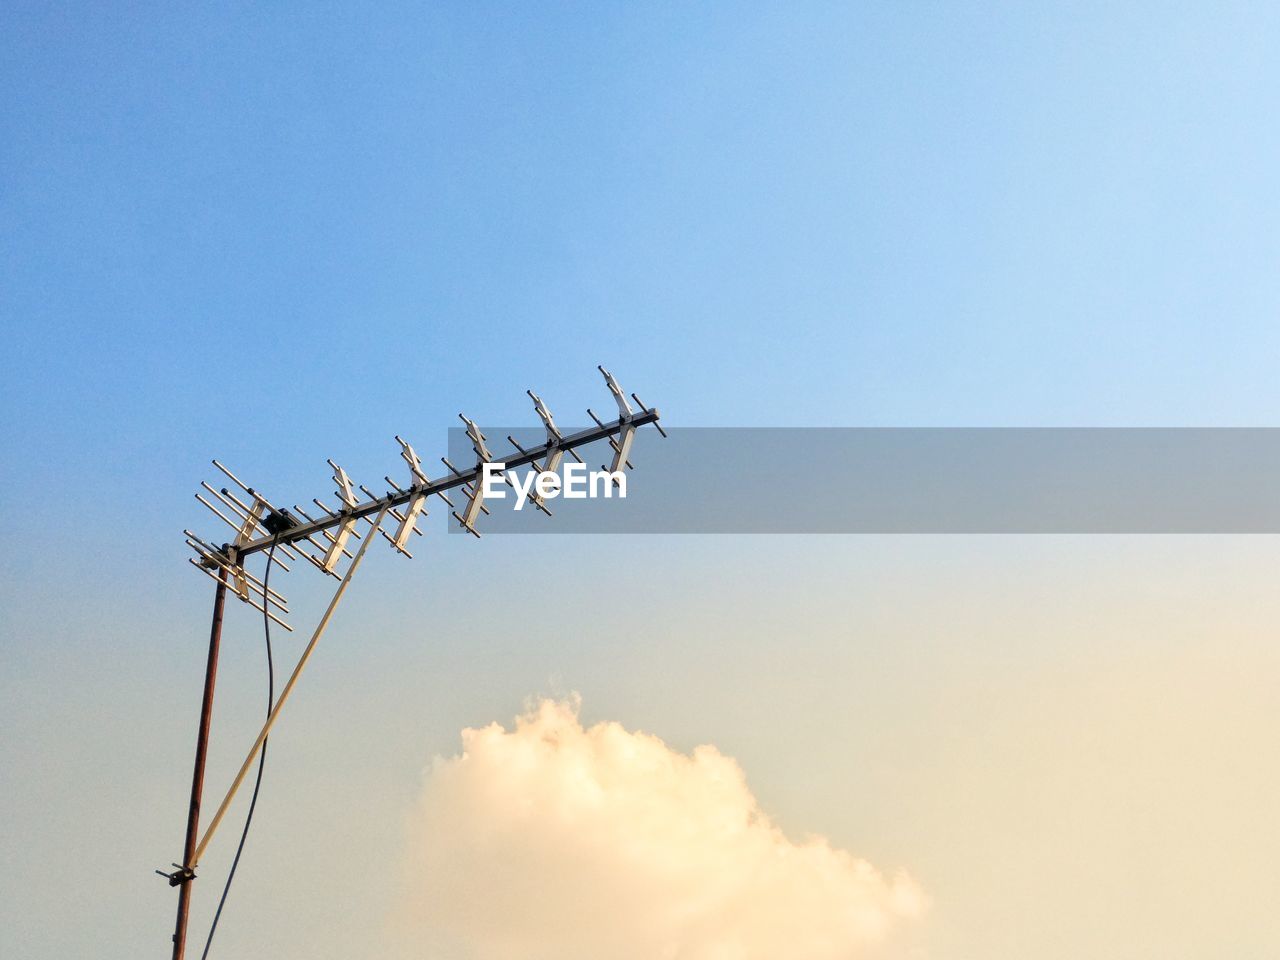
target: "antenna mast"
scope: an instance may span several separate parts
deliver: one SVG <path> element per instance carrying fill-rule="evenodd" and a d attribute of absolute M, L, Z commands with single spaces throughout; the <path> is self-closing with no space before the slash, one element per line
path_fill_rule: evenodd
<path fill-rule="evenodd" d="M 340 602 L 370 543 L 380 535 L 401 555 L 411 558 L 408 546 L 412 536 L 423 536 L 419 524 L 433 495 L 446 502 L 460 527 L 480 538 L 476 525 L 482 513 L 486 515 L 484 474 L 486 464 L 501 462 L 505 470 L 528 466 L 541 473 L 558 473 L 566 453 L 582 464 L 578 449 L 607 438 L 613 453 L 611 473 L 632 467 L 629 458 L 636 430 L 651 423 L 665 438 L 657 408 L 647 408 L 633 392 L 634 410 L 612 375 L 601 366 L 599 370 L 619 409 L 618 419 L 606 423 L 587 410 L 596 426 L 568 435 L 561 434 L 542 398 L 527 390 L 546 431 L 545 443 L 526 449 L 508 436 L 515 452 L 495 461 L 477 424 L 460 414 L 477 459 L 471 468 L 460 469 L 441 457 L 449 473 L 436 479 L 429 478 L 416 451 L 404 438 L 394 437 L 411 475 L 403 487 L 385 476 L 389 489 L 382 496 L 353 481 L 343 468 L 329 459 L 338 503 L 334 508 L 314 498 L 315 515 L 296 505 L 289 509 L 278 507 L 216 460 L 211 462 L 232 485 L 218 488 L 204 481 L 195 498 L 235 532 L 232 540 L 219 546 L 185 529 L 186 543 L 195 554 L 188 562 L 215 581 L 216 586 L 183 857 L 172 872 L 157 871 L 180 890 L 171 958 L 183 960 L 195 869 Z M 198 833 L 225 600 L 229 589 L 235 597 L 290 632 L 288 599 L 246 569 L 246 558 L 274 547 L 273 562 L 288 571 L 287 561 L 304 561 L 339 582 L 331 601 L 203 836 Z M 467 498 L 459 513 L 448 493 L 457 489 Z M 551 513 L 539 495 L 529 500 L 548 517 Z M 392 534 L 382 527 L 389 517 L 396 522 Z M 353 538 L 362 542 L 354 554 L 349 549 Z"/>

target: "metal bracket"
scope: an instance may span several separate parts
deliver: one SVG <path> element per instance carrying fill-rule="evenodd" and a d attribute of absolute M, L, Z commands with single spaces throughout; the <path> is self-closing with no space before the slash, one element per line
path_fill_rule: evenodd
<path fill-rule="evenodd" d="M 176 887 L 191 881 L 197 877 L 193 870 L 173 862 L 172 866 L 176 868 L 173 872 L 167 872 L 157 869 L 155 873 L 167 879 L 171 887 Z"/>

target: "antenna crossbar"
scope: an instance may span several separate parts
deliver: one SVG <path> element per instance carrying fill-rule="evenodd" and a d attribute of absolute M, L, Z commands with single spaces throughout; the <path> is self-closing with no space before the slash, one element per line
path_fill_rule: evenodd
<path fill-rule="evenodd" d="M 238 546 L 237 553 L 240 559 L 269 548 L 274 543 L 288 545 L 358 520 L 375 516 L 384 508 L 397 508 L 419 497 L 445 493 L 449 490 L 482 482 L 482 464 L 468 469 L 460 469 L 450 475 L 389 492 L 382 497 L 333 511 L 329 516 L 319 515 L 273 535 L 263 536 Z M 636 427 L 658 422 L 660 415 L 656 408 L 638 410 L 631 416 L 598 425 L 564 437 L 558 442 L 549 442 L 513 452 L 499 460 L 509 469 L 533 464 L 557 449 L 567 451 L 604 439 L 627 433 Z"/>

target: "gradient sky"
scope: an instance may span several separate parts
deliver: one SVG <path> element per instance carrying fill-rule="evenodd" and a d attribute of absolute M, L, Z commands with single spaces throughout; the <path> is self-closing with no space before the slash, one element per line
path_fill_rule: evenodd
<path fill-rule="evenodd" d="M 1260 4 L 873 4 L 224 6 L 9 3 L 0 15 L 0 480 L 0 651 L 0 954 L 132 958 L 165 952 L 174 898 L 152 869 L 179 857 L 210 593 L 183 559 L 180 529 L 207 522 L 191 495 L 213 455 L 290 502 L 327 491 L 326 456 L 367 482 L 396 467 L 395 432 L 437 457 L 458 409 L 482 422 L 533 423 L 523 390 L 532 386 L 559 413 L 604 403 L 596 362 L 680 425 L 1276 425 L 1280 236 L 1279 13 Z M 380 957 L 406 816 L 429 758 L 456 751 L 461 727 L 510 720 L 529 695 L 583 693 L 583 715 L 653 732 L 681 750 L 708 741 L 740 761 L 760 802 L 789 833 L 818 832 L 880 866 L 908 868 L 934 901 L 911 946 L 933 960 L 1271 958 L 1280 953 L 1276 649 L 1278 544 L 1266 537 L 436 538 L 411 562 L 374 555 L 272 742 L 263 800 L 215 955 Z M 263 695 L 259 621 L 239 607 L 229 617 L 209 781 L 219 795 L 255 729 Z M 324 585 L 295 571 L 288 593 L 313 611 Z M 196 936 L 206 923 L 217 880 L 197 889 Z M 227 844 L 205 862 L 209 878 L 225 868 Z"/>

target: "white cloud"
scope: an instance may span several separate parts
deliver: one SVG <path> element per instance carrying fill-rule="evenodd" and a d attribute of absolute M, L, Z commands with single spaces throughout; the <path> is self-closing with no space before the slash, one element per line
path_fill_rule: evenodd
<path fill-rule="evenodd" d="M 924 898 L 913 881 L 902 873 L 890 879 L 818 836 L 792 843 L 759 809 L 736 762 L 708 745 L 682 755 L 651 735 L 629 732 L 615 722 L 582 727 L 576 702 L 545 701 L 531 708 L 509 732 L 497 724 L 463 731 L 463 755 L 435 761 L 410 824 L 405 913 L 423 957 L 438 957 L 441 941 L 477 960 L 848 960 L 883 938 L 899 920 L 919 914 Z"/>

